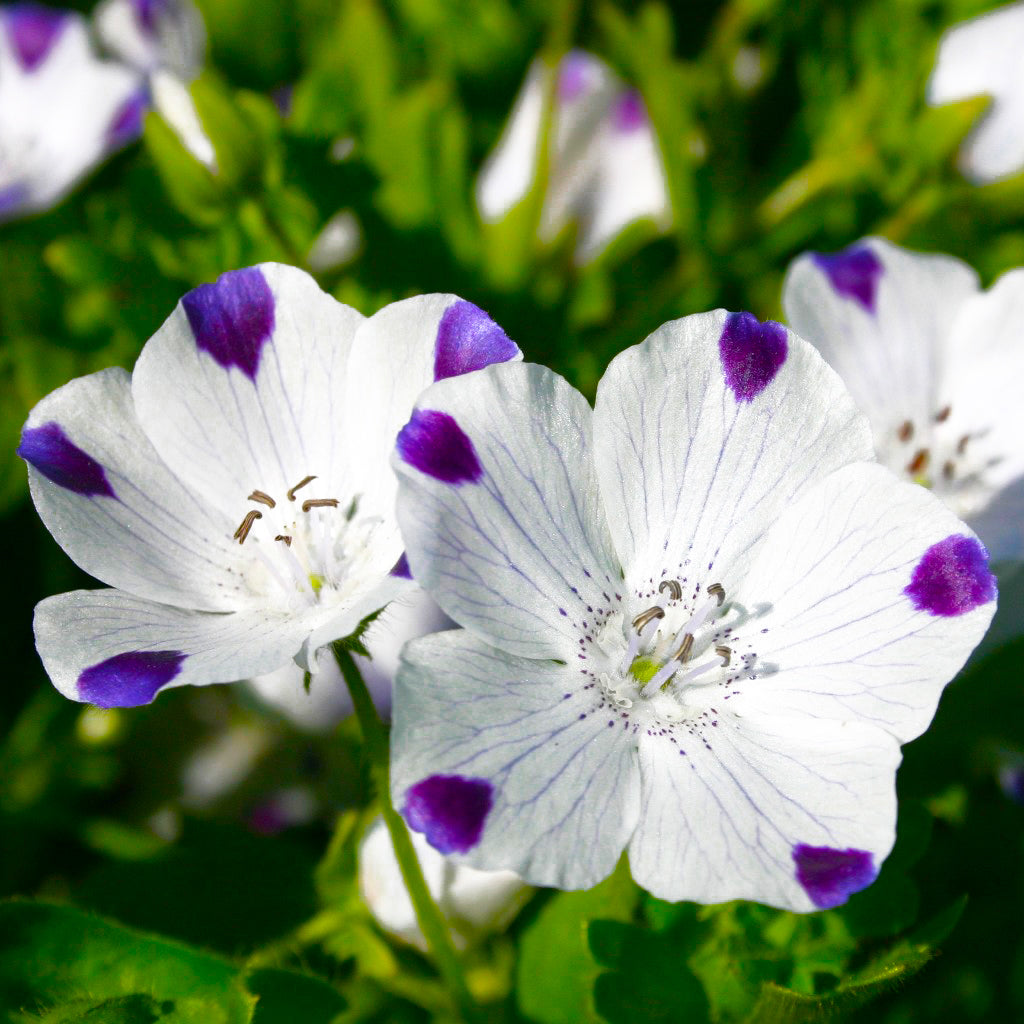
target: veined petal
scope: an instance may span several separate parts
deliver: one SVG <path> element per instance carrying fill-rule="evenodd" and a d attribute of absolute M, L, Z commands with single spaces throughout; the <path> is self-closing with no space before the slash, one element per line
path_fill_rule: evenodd
<path fill-rule="evenodd" d="M 896 817 L 895 772 L 900 760 L 899 744 L 884 731 L 860 723 L 739 714 L 731 704 L 702 730 L 671 743 L 666 736 L 648 733 L 640 738 L 639 759 L 643 785 L 643 813 L 629 848 L 631 870 L 638 883 L 659 898 L 714 903 L 747 898 L 785 909 L 803 912 L 837 905 L 873 880 L 894 842 Z"/>
<path fill-rule="evenodd" d="M 311 277 L 294 268 L 274 263 L 227 273 L 189 293 L 143 349 L 133 375 L 133 394 L 140 424 L 166 463 L 178 477 L 230 517 L 239 518 L 246 510 L 247 496 L 256 488 L 279 501 L 307 475 L 316 478 L 301 497 L 353 499 L 346 452 L 356 441 L 340 431 L 351 342 L 362 316 L 321 291 Z"/>
<path fill-rule="evenodd" d="M 236 680 L 269 671 L 286 664 L 297 651 L 309 627 L 302 619 L 274 614 L 264 609 L 225 613 L 195 612 L 147 601 L 116 590 L 73 591 L 45 599 L 36 608 L 34 626 L 38 652 L 55 687 L 68 698 L 105 707 L 132 707 L 150 703 L 159 691 L 171 686 L 210 684 Z"/>
<path fill-rule="evenodd" d="M 635 825 L 639 807 L 639 777 L 634 763 L 635 737 L 578 687 L 579 676 L 572 667 L 504 655 L 464 630 L 426 637 L 407 644 L 397 679 L 392 736 L 392 800 L 411 825 L 443 852 L 464 854 L 468 863 L 489 869 L 510 868 L 532 883 L 571 889 L 590 887 L 611 872 Z"/>
<path fill-rule="evenodd" d="M 970 267 L 953 257 L 906 251 L 882 239 L 868 238 L 836 254 L 805 253 L 790 266 L 784 286 L 783 303 L 792 330 L 815 345 L 840 376 L 871 422 L 880 460 L 888 463 L 890 450 L 897 444 L 897 432 L 904 421 L 928 423 L 946 400 L 940 392 L 944 378 L 944 337 L 963 303 L 978 292 L 978 277 Z"/>
<path fill-rule="evenodd" d="M 945 683 L 954 676 L 983 635 L 994 612 L 996 590 L 982 546 L 945 505 L 920 486 L 901 482 L 877 465 L 853 465 L 836 471 L 784 512 L 774 524 L 735 595 L 736 602 L 757 612 L 750 625 L 761 632 L 756 638 L 755 676 L 737 684 L 729 699 L 730 712 L 752 719 L 765 713 L 805 717 L 817 727 L 822 720 L 869 722 L 907 743 L 928 726 Z"/>
<path fill-rule="evenodd" d="M 29 480 L 39 516 L 71 558 L 83 569 L 104 582 L 144 598 L 206 610 L 229 610 L 253 603 L 241 581 L 237 548 L 232 542 L 234 523 L 185 487 L 166 467 L 140 428 L 132 405 L 130 377 L 123 369 L 109 369 L 70 382 L 38 403 L 29 416 L 18 452 L 29 464 Z"/>
<path fill-rule="evenodd" d="M 626 575 L 626 589 L 642 591 L 666 577 L 721 583 L 728 593 L 746 569 L 746 561 L 779 511 L 832 469 L 852 461 L 872 458 L 868 426 L 837 378 L 811 347 L 779 325 L 720 310 L 671 322 L 613 360 L 599 385 L 594 421 L 595 459 L 607 516 Z"/>
<path fill-rule="evenodd" d="M 387 306 L 360 324 L 353 343 L 344 408 L 344 436 L 352 439 L 350 455 L 353 476 L 366 507 L 391 518 L 398 483 L 386 467 L 399 430 L 405 425 L 421 392 L 435 381 L 467 373 L 495 363 L 521 359 L 523 355 L 498 324 L 474 304 L 448 293 L 413 297 Z"/>
<path fill-rule="evenodd" d="M 413 576 L 454 620 L 487 638 L 497 647 L 516 655 L 577 661 L 581 625 L 620 602 L 621 579 L 600 505 L 591 452 L 591 411 L 584 398 L 553 372 L 537 365 L 505 364 L 476 373 L 471 379 L 442 381 L 424 393 L 409 424 L 401 432 L 393 461 L 400 483 L 397 513 Z"/>

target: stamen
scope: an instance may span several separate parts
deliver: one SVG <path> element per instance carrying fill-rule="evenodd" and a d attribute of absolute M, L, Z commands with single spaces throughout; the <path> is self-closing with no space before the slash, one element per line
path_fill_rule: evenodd
<path fill-rule="evenodd" d="M 321 507 L 332 507 L 336 508 L 339 504 L 339 500 L 334 498 L 327 498 L 325 499 L 308 499 L 303 502 L 301 507 L 303 512 L 309 512 L 312 508 Z"/>
<path fill-rule="evenodd" d="M 715 648 L 715 652 L 719 657 L 723 658 L 723 667 L 728 667 L 730 663 L 732 651 L 731 648 L 725 645 L 717 645 Z"/>
<path fill-rule="evenodd" d="M 725 596 L 726 596 L 724 588 L 720 583 L 715 583 L 707 587 L 707 592 L 717 598 L 718 607 L 721 607 L 725 600 Z"/>
<path fill-rule="evenodd" d="M 691 633 L 686 633 L 679 647 L 669 660 L 681 663 L 685 663 L 689 658 L 694 644 L 694 635 Z"/>
<path fill-rule="evenodd" d="M 649 623 L 655 619 L 662 619 L 665 615 L 664 610 L 659 606 L 654 606 L 637 615 L 632 621 L 632 625 L 640 634 Z"/>
<path fill-rule="evenodd" d="M 937 423 L 945 422 L 949 417 L 951 413 L 951 406 L 946 404 L 940 411 L 936 413 L 934 418 Z"/>
<path fill-rule="evenodd" d="M 262 518 L 262 513 L 258 510 L 253 509 L 249 511 L 233 535 L 233 539 L 238 539 L 240 545 L 243 544 L 250 531 L 255 520 Z"/>
<path fill-rule="evenodd" d="M 954 479 L 956 467 L 955 463 L 951 460 L 944 462 L 943 469 L 943 476 L 948 482 Z"/>
<path fill-rule="evenodd" d="M 905 420 L 898 429 L 898 437 L 901 442 L 906 443 L 912 439 L 914 431 L 913 423 L 909 420 Z"/>
<path fill-rule="evenodd" d="M 930 453 L 928 449 L 923 448 L 918 450 L 914 457 L 908 464 L 906 468 L 907 472 L 913 475 L 921 473 L 926 469 L 930 460 Z"/>
<path fill-rule="evenodd" d="M 675 580 L 665 580 L 660 583 L 658 588 L 659 593 L 663 592 L 667 589 L 670 594 L 670 599 L 675 600 L 680 600 L 682 596 L 682 589 L 680 583 Z"/>
<path fill-rule="evenodd" d="M 287 496 L 290 501 L 294 501 L 296 492 L 303 487 L 304 487 L 317 478 L 315 475 L 310 475 L 305 477 L 297 484 L 287 491 Z"/>
<path fill-rule="evenodd" d="M 287 535 L 282 535 L 280 534 L 275 536 L 274 540 L 283 542 L 287 547 L 290 547 L 292 543 L 292 537 Z"/>
<path fill-rule="evenodd" d="M 274 499 L 264 492 L 259 490 L 255 490 L 249 495 L 247 500 L 255 501 L 272 508 L 276 507 L 276 503 Z"/>
<path fill-rule="evenodd" d="M 957 445 L 957 449 L 956 450 L 958 455 L 964 455 L 971 435 L 966 434 L 961 437 Z"/>

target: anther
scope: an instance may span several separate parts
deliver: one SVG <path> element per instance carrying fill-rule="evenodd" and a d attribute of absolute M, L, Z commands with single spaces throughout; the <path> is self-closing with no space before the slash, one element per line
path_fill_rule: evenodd
<path fill-rule="evenodd" d="M 943 466 L 943 478 L 950 482 L 954 477 L 956 468 L 955 463 L 951 460 L 947 460 Z"/>
<path fill-rule="evenodd" d="M 694 635 L 690 633 L 686 633 L 679 647 L 669 661 L 676 661 L 683 663 L 689 659 L 694 643 Z"/>
<path fill-rule="evenodd" d="M 958 455 L 964 455 L 971 435 L 965 434 L 960 439 L 957 445 L 957 449 L 956 450 Z"/>
<path fill-rule="evenodd" d="M 930 460 L 930 453 L 928 449 L 923 448 L 918 450 L 914 457 L 907 465 L 906 469 L 909 474 L 916 475 L 923 472 L 927 467 Z"/>
<path fill-rule="evenodd" d="M 297 484 L 287 491 L 287 496 L 290 501 L 294 501 L 296 492 L 303 487 L 304 487 L 317 478 L 315 475 L 310 475 L 305 477 Z"/>
<path fill-rule="evenodd" d="M 253 509 L 249 511 L 233 535 L 233 539 L 238 539 L 240 545 L 244 542 L 250 531 L 255 520 L 262 518 L 262 513 L 258 510 Z"/>
<path fill-rule="evenodd" d="M 721 607 L 725 600 L 725 596 L 726 596 L 724 588 L 720 583 L 715 583 L 707 587 L 707 592 L 717 598 L 717 603 L 718 607 Z"/>
<path fill-rule="evenodd" d="M 723 667 L 728 667 L 730 663 L 732 651 L 730 647 L 723 645 L 717 645 L 715 648 L 715 652 L 719 657 L 723 658 Z"/>
<path fill-rule="evenodd" d="M 660 583 L 658 588 L 659 592 L 663 592 L 667 589 L 672 600 L 680 600 L 682 596 L 682 589 L 680 583 L 675 580 L 665 580 Z"/>
<path fill-rule="evenodd" d="M 898 437 L 900 441 L 904 443 L 908 442 L 912 439 L 914 431 L 913 423 L 909 420 L 905 420 L 898 429 Z"/>
<path fill-rule="evenodd" d="M 951 413 L 951 405 L 947 405 L 934 415 L 935 422 L 940 423 L 945 422 L 949 417 Z"/>
<path fill-rule="evenodd" d="M 632 621 L 633 627 L 639 632 L 643 632 L 647 625 L 654 620 L 663 618 L 665 614 L 664 610 L 659 606 L 653 606 L 636 616 Z"/>
<path fill-rule="evenodd" d="M 312 508 L 323 507 L 338 507 L 339 503 L 338 499 L 332 498 L 324 499 L 308 499 L 303 502 L 301 507 L 303 512 L 309 512 Z"/>
<path fill-rule="evenodd" d="M 288 535 L 283 535 L 279 534 L 275 536 L 274 540 L 283 542 L 287 547 L 290 547 L 292 542 L 292 537 Z"/>
<path fill-rule="evenodd" d="M 272 508 L 276 507 L 276 503 L 273 498 L 264 492 L 259 490 L 255 490 L 249 495 L 247 500 L 255 501 Z"/>

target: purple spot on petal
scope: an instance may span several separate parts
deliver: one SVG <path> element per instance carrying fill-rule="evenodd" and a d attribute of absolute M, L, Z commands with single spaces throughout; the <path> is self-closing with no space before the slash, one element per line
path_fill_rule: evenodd
<path fill-rule="evenodd" d="M 836 292 L 859 303 L 867 311 L 874 314 L 877 285 L 883 270 L 882 264 L 874 252 L 867 246 L 858 243 L 836 253 L 811 252 L 811 257 L 815 263 L 828 277 Z"/>
<path fill-rule="evenodd" d="M 196 339 L 197 348 L 207 352 L 225 369 L 235 366 L 255 381 L 263 344 L 269 340 L 275 325 L 274 298 L 262 272 L 257 266 L 224 273 L 213 283 L 201 285 L 184 296 L 181 301 Z"/>
<path fill-rule="evenodd" d="M 72 442 L 58 423 L 51 421 L 40 426 L 23 430 L 17 454 L 55 484 L 86 497 L 100 496 L 117 497 L 108 480 L 103 466 L 95 459 Z"/>
<path fill-rule="evenodd" d="M 951 617 L 963 614 L 994 599 L 997 594 L 996 578 L 988 568 L 988 553 L 977 539 L 964 535 L 952 535 L 930 546 L 914 569 L 911 582 L 904 590 L 917 609 L 939 616 Z"/>
<path fill-rule="evenodd" d="M 456 775 L 432 775 L 413 786 L 407 791 L 406 800 L 402 813 L 411 829 L 423 833 L 430 844 L 442 853 L 467 852 L 479 843 L 485 820 L 493 804 L 493 785 L 483 778 L 467 778 Z"/>
<path fill-rule="evenodd" d="M 2 8 L 2 15 L 10 42 L 19 62 L 26 72 L 31 72 L 43 61 L 54 45 L 71 17 L 70 13 L 30 3 L 21 3 Z"/>
<path fill-rule="evenodd" d="M 17 214 L 29 198 L 30 192 L 27 186 L 23 183 L 17 183 L 0 189 L 0 222 Z"/>
<path fill-rule="evenodd" d="M 587 55 L 579 51 L 571 51 L 563 60 L 561 64 L 557 89 L 559 101 L 570 102 L 576 99 L 586 91 L 589 67 L 591 60 Z"/>
<path fill-rule="evenodd" d="M 614 130 L 622 134 L 628 134 L 638 130 L 647 124 L 647 114 L 643 100 L 639 92 L 631 89 L 623 93 L 616 99 L 611 112 L 612 125 Z"/>
<path fill-rule="evenodd" d="M 483 472 L 471 440 L 448 413 L 430 410 L 416 410 L 397 436 L 397 450 L 403 460 L 422 472 L 448 484 L 458 485 L 479 480 Z"/>
<path fill-rule="evenodd" d="M 82 700 L 102 708 L 134 707 L 150 703 L 158 691 L 177 676 L 187 655 L 177 651 L 136 651 L 117 655 L 85 669 L 78 677 L 78 693 Z"/>
<path fill-rule="evenodd" d="M 105 143 L 108 150 L 116 150 L 133 141 L 141 135 L 144 114 L 149 104 L 148 90 L 143 88 L 128 96 L 115 113 L 106 131 Z"/>
<path fill-rule="evenodd" d="M 434 377 L 436 381 L 463 374 L 514 358 L 519 352 L 518 347 L 484 311 L 468 301 L 459 300 L 446 309 L 439 323 L 435 347 Z"/>
<path fill-rule="evenodd" d="M 152 37 L 156 37 L 158 18 L 167 10 L 168 4 L 167 0 L 133 0 L 133 5 L 138 22 L 143 29 Z"/>
<path fill-rule="evenodd" d="M 849 896 L 869 886 L 878 875 L 871 852 L 854 849 L 841 850 L 828 847 L 814 847 L 804 844 L 799 844 L 792 849 L 792 856 L 796 866 L 796 879 L 805 890 L 812 901 L 820 909 L 829 909 L 845 903 Z"/>
<path fill-rule="evenodd" d="M 719 343 L 720 356 L 727 384 L 737 401 L 750 401 L 762 392 L 771 382 L 786 358 L 788 350 L 786 330 L 782 325 L 773 321 L 760 322 L 753 314 L 745 312 L 728 313 Z"/>
<path fill-rule="evenodd" d="M 408 561 L 407 553 L 403 551 L 395 565 L 390 571 L 389 575 L 395 577 L 408 579 L 412 579 L 412 577 Z"/>

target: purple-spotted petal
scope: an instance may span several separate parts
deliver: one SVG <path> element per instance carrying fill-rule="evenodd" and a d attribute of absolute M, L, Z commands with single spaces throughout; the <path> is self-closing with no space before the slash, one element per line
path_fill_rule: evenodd
<path fill-rule="evenodd" d="M 811 259 L 825 274 L 838 294 L 859 303 L 869 313 L 875 313 L 875 297 L 878 281 L 883 272 L 882 262 L 870 247 L 859 243 L 835 253 L 811 253 Z"/>
<path fill-rule="evenodd" d="M 144 116 L 149 104 L 148 90 L 142 88 L 125 100 L 115 113 L 106 132 L 106 145 L 108 149 L 116 150 L 133 141 L 141 135 Z"/>
<path fill-rule="evenodd" d="M 483 471 L 472 442 L 453 417 L 446 413 L 433 410 L 416 410 L 404 428 L 399 432 L 396 443 L 396 452 L 405 463 L 440 482 L 452 485 L 479 482 Z"/>
<path fill-rule="evenodd" d="M 85 497 L 104 496 L 112 498 L 117 497 L 109 482 L 104 467 L 94 458 L 71 441 L 59 423 L 51 420 L 34 427 L 25 426 L 17 454 L 36 469 L 45 477 L 62 488 Z"/>
<path fill-rule="evenodd" d="M 12 48 L 25 72 L 31 72 L 37 69 L 53 48 L 71 19 L 67 12 L 32 3 L 19 3 L 6 6 L 0 12 L 0 17 Z"/>
<path fill-rule="evenodd" d="M 93 14 L 93 23 L 101 45 L 120 61 L 148 75 L 159 69 L 165 69 L 186 84 L 194 77 L 202 66 L 205 47 L 205 32 L 201 16 L 191 0 L 101 0 Z"/>
<path fill-rule="evenodd" d="M 483 368 L 489 365 L 513 359 L 520 355 L 518 347 L 496 323 L 480 308 L 465 300 L 457 300 L 444 311 L 438 328 L 435 346 L 434 380 L 441 380 Z"/>
<path fill-rule="evenodd" d="M 915 567 L 911 581 L 904 590 L 916 608 L 937 616 L 949 617 L 962 615 L 982 605 L 995 600 L 997 592 L 996 579 L 989 569 L 988 553 L 976 538 L 964 535 L 952 535 L 930 546 Z"/>
<path fill-rule="evenodd" d="M 872 855 L 869 851 L 857 849 L 836 849 L 826 846 L 816 847 L 801 843 L 794 847 L 792 854 L 796 870 L 796 878 L 817 908 L 828 909 L 841 905 L 853 894 L 872 884 L 878 873 Z"/>
<path fill-rule="evenodd" d="M 642 97 L 636 89 L 630 89 L 621 94 L 612 105 L 611 116 L 612 125 L 615 130 L 624 134 L 634 132 L 648 125 L 648 120 L 645 106 Z"/>
<path fill-rule="evenodd" d="M 130 651 L 115 655 L 84 669 L 79 675 L 77 682 L 79 699 L 103 708 L 134 707 L 151 703 L 158 692 L 178 675 L 186 655 L 179 651 Z"/>
<path fill-rule="evenodd" d="M 719 342 L 719 351 L 726 382 L 737 402 L 749 402 L 762 393 L 773 380 L 784 362 L 788 351 L 787 332 L 783 326 L 773 321 L 760 322 L 750 313 L 740 312 L 727 314 Z"/>
<path fill-rule="evenodd" d="M 402 812 L 410 828 L 423 834 L 431 845 L 441 853 L 466 853 L 479 844 L 485 822 L 494 802 L 493 787 L 488 780 L 480 778 L 466 778 L 460 775 L 442 775 L 434 774 L 411 786 L 407 791 Z"/>

